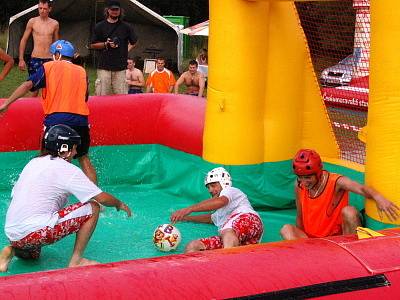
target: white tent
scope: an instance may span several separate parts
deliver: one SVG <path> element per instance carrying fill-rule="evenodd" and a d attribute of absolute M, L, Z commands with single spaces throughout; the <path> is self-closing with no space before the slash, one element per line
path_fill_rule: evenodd
<path fill-rule="evenodd" d="M 138 37 L 138 42 L 135 48 L 132 52 L 132 56 L 139 56 L 143 59 L 148 58 L 153 58 L 158 55 L 163 56 L 175 66 L 181 66 L 183 34 L 180 31 L 180 27 L 172 23 L 148 8 L 139 2 L 134 0 L 120 0 L 121 6 L 125 12 L 124 20 L 133 26 Z M 81 55 L 85 57 L 90 54 L 87 46 L 90 42 L 90 38 L 95 24 L 104 18 L 104 14 L 105 0 L 54 0 L 51 17 L 57 20 L 60 24 L 60 37 L 64 39 L 69 40 L 74 44 Z M 18 57 L 18 53 L 19 43 L 26 26 L 28 19 L 38 15 L 37 9 L 37 5 L 27 9 L 10 18 L 7 51 L 13 57 Z M 30 41 L 26 49 L 26 55 L 30 54 L 32 50 L 32 41 Z"/>
<path fill-rule="evenodd" d="M 186 34 L 192 36 L 208 36 L 209 34 L 209 20 L 206 21 L 187 28 L 181 30 L 180 33 Z"/>

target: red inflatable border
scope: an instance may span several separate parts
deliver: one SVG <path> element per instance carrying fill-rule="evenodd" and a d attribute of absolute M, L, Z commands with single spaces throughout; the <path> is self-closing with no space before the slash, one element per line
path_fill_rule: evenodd
<path fill-rule="evenodd" d="M 89 101 L 92 146 L 105 145 L 150 144 L 159 144 L 200 156 L 202 155 L 202 140 L 204 120 L 205 102 L 203 98 L 181 95 L 159 94 L 143 94 L 141 95 L 126 95 L 95 97 L 91 97 Z M 0 130 L 0 152 L 35 150 L 39 149 L 39 142 L 42 129 L 43 114 L 39 98 L 32 98 L 28 99 L 21 99 L 14 103 L 4 115 L 0 116 L 1 123 Z"/>
<path fill-rule="evenodd" d="M 289 299 L 305 298 L 298 296 L 318 290 L 314 285 L 323 285 L 319 289 L 319 293 L 329 292 L 338 293 L 338 288 L 327 288 L 340 282 L 346 293 L 333 295 L 328 299 L 343 299 L 345 295 L 354 299 L 392 299 L 400 294 L 400 260 L 397 255 L 400 244 L 399 230 L 386 230 L 387 236 L 364 240 L 357 240 L 355 236 L 335 237 L 324 239 L 314 239 L 253 245 L 184 255 L 174 255 L 162 257 L 119 262 L 106 264 L 19 275 L 0 278 L 0 294 L 5 299 L 183 299 L 222 299 L 264 294 L 266 299 L 275 295 L 275 299 L 288 299 L 288 294 L 293 296 Z M 356 287 L 351 279 L 371 277 L 383 273 L 387 280 L 386 284 L 373 285 L 369 287 L 365 284 Z M 277 298 L 277 292 L 287 294 Z"/>
<path fill-rule="evenodd" d="M 291 295 L 315 290 L 315 285 L 320 285 L 319 292 L 329 291 L 330 284 L 344 283 L 345 295 L 354 299 L 393 299 L 400 294 L 400 259 L 398 253 L 400 246 L 400 231 L 393 229 L 382 232 L 388 236 L 359 240 L 354 236 L 345 236 L 263 244 L 184 255 L 178 255 L 121 262 L 4 277 L 0 277 L 0 294 L 2 299 L 162 299 L 217 299 L 239 297 L 268 293 L 263 297 L 272 297 L 281 292 Z M 204 100 L 191 97 L 167 95 L 139 95 L 92 98 L 90 102 L 93 145 L 157 143 L 200 156 L 202 147 L 202 134 L 204 114 Z M 41 130 L 42 112 L 37 99 L 19 100 L 1 117 L 0 136 L 0 151 L 20 151 L 37 149 Z M 352 279 L 373 277 L 380 274 L 386 275 L 386 283 L 355 288 Z M 343 299 L 344 294 L 327 296 L 333 299 Z M 332 288 L 333 294 L 339 290 Z"/>

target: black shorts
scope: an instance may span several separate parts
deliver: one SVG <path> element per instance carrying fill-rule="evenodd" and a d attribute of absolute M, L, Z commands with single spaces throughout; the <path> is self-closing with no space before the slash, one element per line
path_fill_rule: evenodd
<path fill-rule="evenodd" d="M 359 213 L 360 222 L 362 227 L 365 227 L 366 225 L 365 209 L 366 208 L 364 208 L 360 210 Z"/>
<path fill-rule="evenodd" d="M 73 129 L 80 135 L 81 139 L 81 143 L 77 148 L 77 153 L 74 157 L 75 159 L 83 156 L 88 154 L 90 143 L 90 131 L 89 126 L 71 126 L 67 125 Z M 43 132 L 43 136 L 44 138 L 46 132 L 52 127 L 50 125 L 49 127 L 45 127 L 44 134 Z M 42 139 L 42 147 L 44 150 L 44 139 Z"/>

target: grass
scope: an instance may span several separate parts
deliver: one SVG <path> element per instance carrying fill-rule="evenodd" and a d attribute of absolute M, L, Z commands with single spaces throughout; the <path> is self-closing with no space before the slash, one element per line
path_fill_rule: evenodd
<path fill-rule="evenodd" d="M 0 82 L 0 99 L 9 97 L 16 88 L 27 79 L 28 75 L 26 71 L 24 72 L 20 71 L 17 65 L 15 65 L 8 75 L 4 80 Z M 94 95 L 94 84 L 96 77 L 96 69 L 92 67 L 85 67 L 87 73 L 89 78 L 89 89 L 90 95 Z"/>
<path fill-rule="evenodd" d="M 17 60 L 16 64 L 10 72 L 6 78 L 6 79 L 0 82 L 0 99 L 9 97 L 16 88 L 28 78 L 28 72 L 23 72 L 18 69 Z M 201 48 L 206 48 L 206 39 L 203 37 L 192 38 L 190 52 L 194 58 Z M 96 78 L 96 69 L 92 66 L 86 64 L 85 68 L 89 78 L 89 94 L 94 96 L 94 85 Z M 0 48 L 6 49 L 7 37 L 8 31 L 3 31 L 5 32 L 0 32 Z M 187 69 L 188 63 L 191 58 L 185 58 L 183 65 L 185 70 Z M 181 85 L 179 89 L 179 93 L 184 93 L 184 85 Z M 177 80 L 181 74 L 175 74 Z M 3 68 L 0 64 L 0 70 Z M 147 77 L 145 74 L 145 79 Z M 206 96 L 206 90 L 205 93 Z"/>

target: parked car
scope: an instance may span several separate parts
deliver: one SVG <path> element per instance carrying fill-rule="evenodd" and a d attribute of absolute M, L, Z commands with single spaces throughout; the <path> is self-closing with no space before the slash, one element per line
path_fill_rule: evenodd
<path fill-rule="evenodd" d="M 327 68 L 322 71 L 320 77 L 321 85 L 325 86 L 329 86 L 348 85 L 352 79 L 353 67 L 355 63 L 354 57 L 353 53 L 342 60 L 337 64 L 333 66 Z"/>

